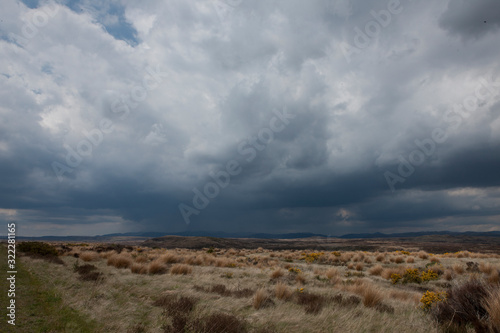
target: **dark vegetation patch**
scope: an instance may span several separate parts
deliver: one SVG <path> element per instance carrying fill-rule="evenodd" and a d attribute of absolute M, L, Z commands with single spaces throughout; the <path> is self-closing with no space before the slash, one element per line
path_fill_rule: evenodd
<path fill-rule="evenodd" d="M 38 259 L 42 259 L 53 263 L 60 264 L 64 265 L 64 263 L 58 256 L 58 252 L 55 246 L 53 246 L 47 243 L 41 242 L 22 242 L 18 244 L 17 243 L 16 247 L 19 251 L 32 258 Z"/>
<path fill-rule="evenodd" d="M 73 268 L 74 272 L 78 273 L 79 275 L 79 279 L 83 281 L 95 281 L 93 282 L 101 281 L 105 278 L 104 277 L 102 273 L 98 271 L 96 266 L 89 264 L 79 265 L 77 260 L 74 265 Z"/>
<path fill-rule="evenodd" d="M 244 298 L 251 297 L 255 292 L 255 290 L 249 288 L 245 288 L 233 290 L 228 289 L 225 285 L 219 284 L 208 287 L 206 287 L 195 285 L 193 287 L 195 290 L 207 293 L 214 293 L 226 297 Z"/>

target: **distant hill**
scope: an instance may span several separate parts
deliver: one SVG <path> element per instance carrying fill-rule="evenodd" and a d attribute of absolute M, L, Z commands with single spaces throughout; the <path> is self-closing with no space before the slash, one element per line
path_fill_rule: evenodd
<path fill-rule="evenodd" d="M 287 239 L 326 238 L 355 239 L 373 239 L 396 238 L 412 238 L 428 236 L 459 236 L 482 237 L 500 237 L 500 231 L 482 232 L 473 232 L 469 231 L 465 232 L 436 231 L 422 232 L 395 233 L 391 234 L 377 233 L 370 233 L 348 234 L 340 236 L 328 236 L 323 234 L 305 233 L 287 233 L 281 234 L 259 233 L 235 233 L 219 232 L 197 231 L 186 231 L 175 233 L 153 232 L 143 232 L 117 233 L 94 236 L 54 236 L 26 237 L 18 236 L 17 238 L 21 240 L 36 240 L 59 241 L 84 242 L 115 242 L 133 240 L 138 241 L 166 236 L 203 237 L 221 238 L 258 239 Z"/>

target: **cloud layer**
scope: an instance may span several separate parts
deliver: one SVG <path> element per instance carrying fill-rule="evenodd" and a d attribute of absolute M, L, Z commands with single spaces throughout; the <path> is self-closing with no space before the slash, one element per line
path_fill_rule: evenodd
<path fill-rule="evenodd" d="M 305 231 L 337 235 L 353 232 L 389 232 L 431 230 L 500 230 L 500 61 L 500 6 L 491 0 L 430 3 L 400 0 L 362 2 L 346 0 L 316 1 L 256 1 L 240 0 L 145 2 L 117 0 L 104 5 L 95 0 L 50 2 L 6 0 L 0 19 L 0 214 L 0 221 L 17 221 L 23 235 L 105 234 L 109 232 L 211 230 L 283 233 Z"/>

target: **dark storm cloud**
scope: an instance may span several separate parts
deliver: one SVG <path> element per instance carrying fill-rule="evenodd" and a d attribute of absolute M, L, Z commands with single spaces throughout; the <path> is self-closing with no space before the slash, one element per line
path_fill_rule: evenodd
<path fill-rule="evenodd" d="M 441 16 L 439 22 L 441 27 L 453 34 L 461 35 L 465 40 L 472 37 L 479 38 L 489 32 L 495 33 L 500 26 L 500 3 L 493 0 L 481 0 L 472 2 L 464 0 L 449 1 L 447 10 Z"/>
<path fill-rule="evenodd" d="M 336 235 L 353 232 L 396 231 L 429 229 L 488 230 L 498 228 L 500 146 L 498 6 L 494 1 L 482 1 L 473 5 L 461 1 L 427 4 L 397 0 L 365 2 L 344 0 L 316 1 L 168 2 L 122 2 L 104 7 L 93 1 L 71 2 L 70 8 L 60 4 L 57 14 L 22 43 L 14 43 L 43 6 L 30 1 L 30 8 L 11 0 L 6 5 L 1 34 L 3 64 L 0 68 L 0 167 L 1 191 L 0 219 L 24 221 L 24 234 L 94 234 L 141 230 L 167 231 L 204 230 L 282 232 L 308 231 Z M 234 159 L 241 168 L 191 219 L 188 227 L 179 209 L 179 203 L 195 208 L 193 189 L 202 192 Z M 418 147 L 414 140 L 429 140 L 436 127 L 449 130 L 449 136 L 408 175 L 400 175 L 401 156 L 408 161 Z M 492 83 L 490 95 L 481 97 L 468 117 L 461 116 L 455 105 L 465 103 L 484 79 Z M 384 176 L 387 171 L 402 178 L 392 191 Z M 348 58 L 342 50 L 342 42 L 358 49 Z M 54 161 L 67 168 L 58 176 L 53 172 Z M 106 132 L 100 124 L 107 119 L 114 125 Z M 368 42 L 361 47 L 355 41 L 364 38 Z M 376 32 L 367 29 L 379 25 Z"/>

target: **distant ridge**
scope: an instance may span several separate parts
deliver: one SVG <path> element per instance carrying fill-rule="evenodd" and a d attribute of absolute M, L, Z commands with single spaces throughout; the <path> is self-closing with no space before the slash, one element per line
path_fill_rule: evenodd
<path fill-rule="evenodd" d="M 482 232 L 474 232 L 470 231 L 464 232 L 438 231 L 419 232 L 397 233 L 388 234 L 380 233 L 370 233 L 348 234 L 340 236 L 328 236 L 323 234 L 305 233 L 287 233 L 281 234 L 259 233 L 236 233 L 218 232 L 196 231 L 186 231 L 175 233 L 151 232 L 141 232 L 117 233 L 94 236 L 52 236 L 28 237 L 18 236 L 17 238 L 23 240 L 71 241 L 79 242 L 88 241 L 104 242 L 107 241 L 117 241 L 121 238 L 127 238 L 146 239 L 167 236 L 202 237 L 225 238 L 239 238 L 262 239 L 298 239 L 316 237 L 350 239 L 398 238 L 410 238 L 441 235 L 446 236 L 495 237 L 500 237 L 500 231 Z"/>

